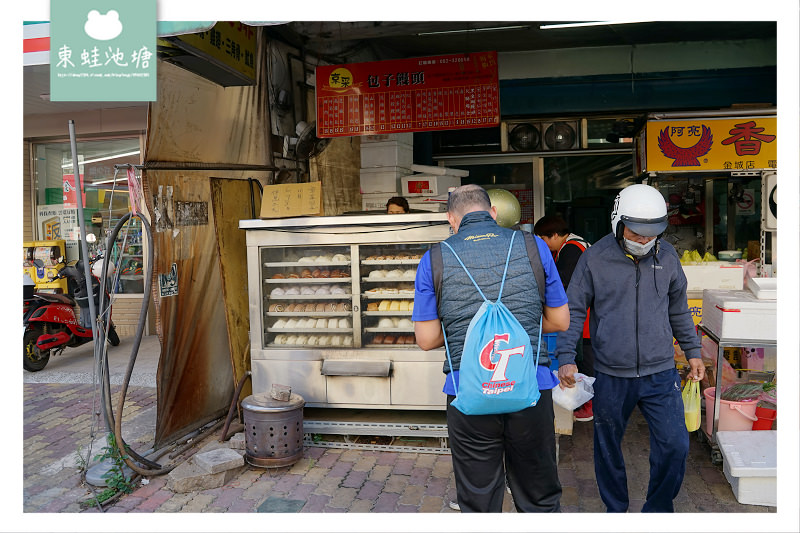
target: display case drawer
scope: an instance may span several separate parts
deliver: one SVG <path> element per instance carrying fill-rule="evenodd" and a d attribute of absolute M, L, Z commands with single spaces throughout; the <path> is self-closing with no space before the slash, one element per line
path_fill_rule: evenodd
<path fill-rule="evenodd" d="M 362 376 L 326 376 L 327 384 L 327 398 L 328 404 L 371 405 L 388 405 L 390 401 L 390 377 Z"/>
<path fill-rule="evenodd" d="M 321 372 L 322 361 L 282 360 L 263 360 L 251 359 L 252 371 L 252 390 L 261 393 L 271 390 L 272 383 L 290 386 L 293 392 L 302 396 L 306 403 L 325 403 L 327 399 L 325 375 L 324 377 Z"/>
<path fill-rule="evenodd" d="M 424 362 L 417 361 L 403 362 L 393 361 L 393 366 L 391 390 L 391 403 L 395 405 L 445 407 L 446 403 L 446 396 L 442 391 L 445 375 L 442 371 L 442 361 Z"/>

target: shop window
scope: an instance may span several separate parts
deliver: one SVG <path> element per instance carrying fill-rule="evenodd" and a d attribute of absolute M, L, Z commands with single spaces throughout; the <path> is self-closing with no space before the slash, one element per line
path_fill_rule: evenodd
<path fill-rule="evenodd" d="M 121 232 L 113 251 L 106 251 L 107 238 L 120 218 L 131 210 L 125 170 L 115 173 L 115 165 L 140 164 L 140 137 L 112 139 L 79 141 L 77 147 L 83 192 L 82 197 L 84 224 L 87 234 L 95 234 L 94 242 L 88 244 L 90 257 L 102 253 L 111 256 L 115 261 L 120 257 L 120 275 L 117 291 L 123 294 L 140 294 L 143 289 L 143 247 L 140 223 L 135 218 Z M 39 241 L 62 240 L 66 242 L 66 261 L 80 259 L 80 225 L 78 219 L 76 183 L 70 142 L 38 143 L 34 145 L 34 172 L 36 201 L 32 233 Z"/>

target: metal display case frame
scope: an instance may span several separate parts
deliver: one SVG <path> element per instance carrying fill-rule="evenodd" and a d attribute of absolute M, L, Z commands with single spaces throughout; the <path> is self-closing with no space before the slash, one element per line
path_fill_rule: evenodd
<path fill-rule="evenodd" d="M 377 346 L 368 341 L 381 330 L 375 323 L 384 313 L 367 311 L 367 304 L 375 299 L 401 298 L 413 302 L 413 290 L 401 296 L 373 296 L 366 289 L 379 285 L 369 278 L 369 272 L 377 267 L 414 269 L 419 260 L 366 260 L 366 255 L 380 249 L 387 252 L 415 249 L 423 253 L 432 244 L 446 239 L 451 233 L 445 212 L 395 215 L 364 215 L 258 220 L 241 220 L 238 226 L 246 232 L 252 381 L 254 394 L 267 393 L 273 383 L 287 385 L 303 397 L 310 408 L 325 408 L 445 411 L 447 398 L 442 394 L 444 349 L 423 351 L 415 344 Z M 339 330 L 345 337 L 352 334 L 352 346 L 275 345 L 275 313 L 269 312 L 271 289 L 287 286 L 288 279 L 273 280 L 269 275 L 285 266 L 287 271 L 309 265 L 296 261 L 299 255 L 317 253 L 321 250 L 342 256 L 334 265 L 348 271 L 349 277 L 326 280 L 344 287 L 347 293 L 327 298 L 348 304 L 349 310 L 322 314 L 345 318 L 352 327 Z M 304 287 L 319 286 L 320 279 L 293 280 Z M 282 254 L 286 261 L 264 260 Z M 401 279 L 408 285 L 413 285 L 414 277 Z M 334 263 L 325 263 L 320 268 L 333 268 Z M 322 329 L 319 333 L 330 334 L 336 330 Z M 316 332 L 305 329 L 298 334 L 312 334 Z"/>

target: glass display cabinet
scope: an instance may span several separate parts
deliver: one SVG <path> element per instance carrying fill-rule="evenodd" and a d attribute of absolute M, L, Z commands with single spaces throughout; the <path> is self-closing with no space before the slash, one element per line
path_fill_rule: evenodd
<path fill-rule="evenodd" d="M 377 408 L 382 409 L 445 409 L 445 397 L 442 391 L 444 354 L 442 349 L 423 351 L 416 344 L 411 316 L 414 303 L 414 281 L 419 260 L 432 244 L 448 238 L 450 231 L 445 212 L 420 214 L 319 217 L 267 220 L 241 220 L 239 226 L 246 231 L 250 318 L 251 365 L 254 394 L 268 393 L 273 383 L 287 385 L 303 397 L 309 407 Z"/>

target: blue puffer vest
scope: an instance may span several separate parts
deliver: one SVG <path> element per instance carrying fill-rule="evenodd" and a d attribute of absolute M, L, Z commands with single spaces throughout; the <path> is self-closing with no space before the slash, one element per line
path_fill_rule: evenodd
<path fill-rule="evenodd" d="M 467 213 L 461 221 L 458 233 L 445 240 L 456 251 L 487 298 L 494 303 L 498 296 L 507 254 L 513 231 L 497 225 L 487 211 Z M 441 246 L 443 266 L 441 292 L 438 296 L 438 312 L 444 326 L 454 370 L 458 370 L 469 323 L 483 302 L 481 297 L 455 257 L 445 246 Z M 542 306 L 537 285 L 526 249 L 523 233 L 519 232 L 514 240 L 513 248 L 501 300 L 527 331 L 535 354 Z M 546 348 L 540 351 L 539 364 L 546 366 L 550 364 Z M 446 359 L 443 369 L 446 374 L 451 371 Z"/>

